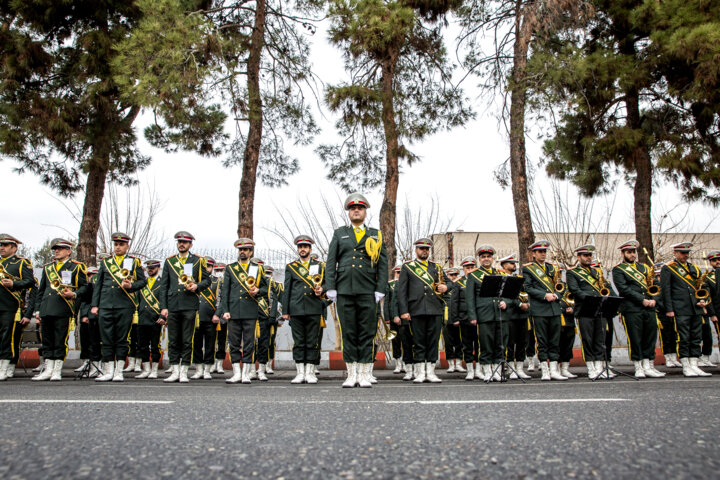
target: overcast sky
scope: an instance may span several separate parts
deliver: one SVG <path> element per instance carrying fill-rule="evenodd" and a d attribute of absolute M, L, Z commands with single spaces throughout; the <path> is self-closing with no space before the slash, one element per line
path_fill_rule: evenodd
<path fill-rule="evenodd" d="M 439 199 L 442 212 L 453 219 L 450 228 L 471 231 L 516 231 L 511 192 L 501 188 L 493 179 L 493 172 L 509 155 L 508 143 L 494 110 L 476 98 L 478 94 L 470 77 L 465 87 L 477 113 L 477 119 L 464 127 L 432 136 L 422 143 L 411 146 L 411 150 L 422 157 L 422 162 L 402 170 L 398 199 L 401 206 L 407 197 L 413 208 L 424 208 L 434 195 Z M 164 205 L 155 227 L 168 236 L 168 245 L 172 245 L 172 234 L 178 230 L 188 230 L 196 236 L 196 246 L 207 248 L 231 247 L 236 237 L 239 181 L 242 167 L 224 168 L 220 159 L 206 159 L 187 153 L 167 154 L 149 146 L 142 136 L 142 128 L 149 120 L 146 112 L 136 123 L 142 151 L 154 158 L 151 166 L 138 174 L 138 180 L 145 186 L 153 184 Z M 0 164 L 3 185 L 4 207 L 0 216 L 0 231 L 15 235 L 30 247 L 40 246 L 46 239 L 58 236 L 77 236 L 78 224 L 50 190 L 43 186 L 30 174 L 19 176 L 12 171 L 15 166 L 14 160 L 3 160 Z M 335 199 L 337 190 L 325 177 L 325 169 L 311 146 L 297 151 L 302 171 L 289 179 L 289 186 L 271 190 L 258 183 L 255 205 L 255 240 L 259 247 L 279 247 L 283 244 L 265 229 L 281 225 L 275 207 L 290 208 L 298 201 L 319 204 L 321 191 L 330 199 Z M 313 58 L 316 72 L 328 84 L 346 79 L 339 53 L 324 40 L 325 36 L 319 29 L 314 45 Z M 632 196 L 628 188 L 621 185 L 618 190 L 610 229 L 631 232 L 633 227 Z M 682 227 L 687 231 L 705 230 L 718 211 L 696 203 Z M 673 187 L 664 186 L 656 190 L 653 213 L 658 217 L 675 206 L 681 198 Z M 324 132 L 317 139 L 326 142 L 335 135 L 332 120 L 325 111 L 326 118 L 317 118 Z M 382 196 L 381 190 L 367 194 L 372 207 L 373 224 L 377 225 Z M 540 144 L 529 134 L 527 151 L 531 161 L 539 160 Z M 533 177 L 534 190 L 547 190 L 550 183 L 541 169 Z M 199 202 L 191 195 L 199 190 L 209 193 Z M 75 200 L 81 205 L 83 198 L 80 194 Z M 711 224 L 709 231 L 720 231 Z"/>

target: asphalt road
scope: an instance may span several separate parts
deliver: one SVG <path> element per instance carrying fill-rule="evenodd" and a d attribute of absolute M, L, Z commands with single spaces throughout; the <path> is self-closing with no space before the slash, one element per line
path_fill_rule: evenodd
<path fill-rule="evenodd" d="M 585 378 L 570 381 L 491 384 L 465 382 L 459 374 L 438 385 L 404 383 L 387 371 L 379 373 L 380 383 L 372 389 L 342 389 L 338 373 L 322 372 L 319 385 L 290 386 L 293 371 L 276 372 L 268 383 L 254 382 L 251 386 L 226 385 L 221 378 L 182 385 L 132 379 L 122 384 L 98 384 L 87 380 L 37 383 L 21 377 L 0 383 L 0 479 L 29 478 L 156 479 L 301 478 L 621 478 L 717 478 L 720 462 L 717 446 L 720 427 L 720 372 L 709 378 L 685 379 L 675 370 L 665 379 L 636 381 L 623 378 L 592 383 Z"/>

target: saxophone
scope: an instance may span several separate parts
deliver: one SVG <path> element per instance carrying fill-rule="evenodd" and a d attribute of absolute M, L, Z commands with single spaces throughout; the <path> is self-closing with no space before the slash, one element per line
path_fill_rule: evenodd
<path fill-rule="evenodd" d="M 600 292 L 600 295 L 605 297 L 610 295 L 610 291 L 605 280 L 602 264 L 598 264 L 598 269 L 599 273 L 598 280 L 598 284 Z"/>
<path fill-rule="evenodd" d="M 563 284 L 561 279 L 559 266 L 556 263 L 554 266 L 554 271 L 552 281 L 554 285 L 555 292 L 561 294 L 565 291 L 565 285 Z"/>
<path fill-rule="evenodd" d="M 709 271 L 706 270 L 697 280 L 694 286 L 696 299 L 701 300 L 706 300 L 709 296 L 708 290 L 703 287 L 709 274 Z"/>
<path fill-rule="evenodd" d="M 653 258 L 651 258 L 647 249 L 643 248 L 644 253 L 648 259 L 653 265 L 649 264 L 645 264 L 647 268 L 646 277 L 646 282 L 648 286 L 648 293 L 651 297 L 655 297 L 659 296 L 660 292 L 659 286 L 655 285 L 654 262 Z"/>

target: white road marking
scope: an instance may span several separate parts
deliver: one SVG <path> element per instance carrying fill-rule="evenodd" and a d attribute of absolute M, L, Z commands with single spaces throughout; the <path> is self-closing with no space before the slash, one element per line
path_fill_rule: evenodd
<path fill-rule="evenodd" d="M 508 404 L 527 403 L 531 404 L 538 403 L 569 403 L 592 402 L 618 402 L 631 401 L 630 399 L 618 398 L 589 398 L 585 399 L 579 398 L 571 399 L 514 399 L 492 400 L 420 400 L 398 401 L 389 401 L 383 402 L 389 404 L 423 404 L 427 405 L 446 404 Z"/>
<path fill-rule="evenodd" d="M 56 403 L 79 404 L 144 404 L 172 404 L 176 402 L 172 401 L 164 401 L 142 400 L 96 400 L 92 399 L 82 400 L 54 399 L 0 399 L 0 403 L 11 404 L 17 403 L 21 404 L 34 403 Z"/>

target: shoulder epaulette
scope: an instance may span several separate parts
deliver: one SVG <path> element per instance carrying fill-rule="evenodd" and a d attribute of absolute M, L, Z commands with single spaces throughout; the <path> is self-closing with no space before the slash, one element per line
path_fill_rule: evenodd
<path fill-rule="evenodd" d="M 175 256 L 177 255 L 175 254 L 172 255 L 167 257 L 166 256 L 166 260 L 170 260 L 169 259 L 174 257 Z"/>
<path fill-rule="evenodd" d="M 535 262 L 529 262 L 522 265 L 524 267 L 530 266 Z"/>
<path fill-rule="evenodd" d="M 665 266 L 671 266 L 671 265 L 673 266 L 677 264 L 675 260 L 673 260 L 671 261 L 666 263 Z"/>

